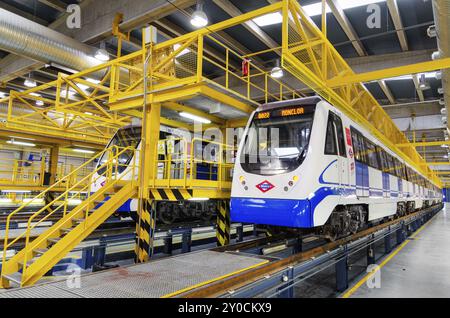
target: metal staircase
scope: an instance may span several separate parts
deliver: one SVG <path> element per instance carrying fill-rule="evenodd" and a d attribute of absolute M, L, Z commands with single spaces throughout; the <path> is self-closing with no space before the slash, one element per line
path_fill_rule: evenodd
<path fill-rule="evenodd" d="M 137 192 L 137 166 L 136 159 L 137 153 L 135 149 L 130 147 L 124 148 L 114 146 L 103 151 L 62 179 L 34 198 L 36 200 L 40 199 L 72 177 L 71 174 L 97 160 L 103 160 L 96 169 L 73 186 L 67 185 L 66 191 L 62 193 L 37 212 L 32 214 L 28 220 L 27 227 L 22 234 L 10 241 L 8 239 L 10 223 L 19 212 L 24 210 L 32 201 L 23 205 L 10 214 L 7 220 L 5 236 L 1 276 L 1 288 L 8 288 L 15 284 L 21 287 L 33 285 L 40 279 L 55 265 L 84 239 L 88 236 L 123 204 Z M 30 240 L 30 233 L 36 227 L 58 211 L 63 211 L 62 217 L 46 231 L 34 239 Z M 6 253 L 20 239 L 25 240 L 25 246 L 15 255 L 6 261 Z M 87 193 L 87 198 L 80 204 L 68 212 L 68 201 L 74 197 L 78 197 L 83 193 Z M 90 193 L 90 183 L 101 182 L 102 186 L 94 193 Z M 132 162 L 123 162 L 123 154 L 130 158 Z M 120 167 L 126 165 L 126 169 L 122 173 Z M 86 184 L 80 189 L 80 184 Z"/>

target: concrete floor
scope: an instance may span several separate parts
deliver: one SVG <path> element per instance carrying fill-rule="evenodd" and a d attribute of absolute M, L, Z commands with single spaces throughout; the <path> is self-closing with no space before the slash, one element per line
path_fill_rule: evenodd
<path fill-rule="evenodd" d="M 447 204 L 443 211 L 439 212 L 416 236 L 409 238 L 401 250 L 394 256 L 388 256 L 378 262 L 380 264 L 385 263 L 380 270 L 381 278 L 379 288 L 369 288 L 366 282 L 362 283 L 359 288 L 354 287 L 366 275 L 362 275 L 358 280 L 357 278 L 347 292 L 340 295 L 358 298 L 403 298 L 426 297 L 450 297 L 450 204 Z M 392 252 L 395 253 L 396 249 Z"/>

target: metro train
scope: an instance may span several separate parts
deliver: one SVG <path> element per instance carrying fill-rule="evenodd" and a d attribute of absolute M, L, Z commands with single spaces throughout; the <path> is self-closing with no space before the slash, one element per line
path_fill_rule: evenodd
<path fill-rule="evenodd" d="M 214 218 L 217 212 L 217 208 L 216 203 L 212 201 L 157 201 L 156 214 L 157 221 L 167 224 L 172 224 L 177 221 L 196 220 L 208 221 Z M 132 152 L 124 151 L 118 159 L 120 164 L 116 172 L 125 180 L 130 179 L 130 165 L 133 161 L 133 154 L 139 153 L 141 145 L 141 125 L 131 125 L 119 129 L 105 148 L 109 148 L 115 145 L 122 148 L 127 147 L 132 147 L 136 149 L 136 152 Z M 198 152 L 202 153 L 204 145 L 198 143 L 196 144 L 179 142 L 179 139 L 190 140 L 190 136 L 184 135 L 188 132 L 161 125 L 160 130 L 160 140 L 164 140 L 173 138 L 175 151 L 179 153 L 185 152 L 181 147 L 188 147 L 187 153 L 190 153 L 190 147 L 202 148 L 200 149 L 195 149 L 194 154 Z M 136 220 L 138 205 L 138 199 L 130 199 L 116 210 L 116 216 L 125 217 L 130 217 Z M 98 173 L 94 173 L 90 189 L 90 193 L 96 193 L 106 179 L 102 174 L 104 174 L 104 170 L 98 168 L 107 160 L 108 152 L 104 152 L 106 153 L 99 159 L 97 164 Z M 212 171 L 208 164 L 200 164 L 196 165 L 197 179 L 207 178 L 205 171 Z M 172 162 L 172 179 L 178 178 L 175 174 L 180 172 L 180 165 L 183 163 Z M 165 163 L 158 162 L 158 177 L 162 178 Z M 161 155 L 159 155 L 158 160 L 162 160 Z"/>
<path fill-rule="evenodd" d="M 270 103 L 262 106 L 252 114 L 240 143 L 234 169 L 231 198 L 231 221 L 257 224 L 278 230 L 317 234 L 332 240 L 355 233 L 370 224 L 400 216 L 425 207 L 440 203 L 442 199 L 441 190 L 365 129 L 327 102 L 318 97 L 309 97 L 292 100 Z"/>

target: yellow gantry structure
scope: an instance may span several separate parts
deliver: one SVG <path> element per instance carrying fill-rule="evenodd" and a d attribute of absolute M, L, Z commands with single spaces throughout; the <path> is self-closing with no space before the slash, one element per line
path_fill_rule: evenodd
<path fill-rule="evenodd" d="M 179 111 L 186 110 L 210 119 L 215 127 L 235 127 L 244 123 L 247 116 L 259 105 L 266 102 L 296 98 L 302 95 L 293 87 L 300 82 L 306 85 L 368 129 L 393 150 L 437 184 L 439 181 L 404 135 L 380 106 L 375 99 L 359 81 L 368 81 L 385 77 L 446 68 L 450 66 L 450 59 L 444 59 L 361 74 L 355 74 L 322 32 L 312 21 L 296 1 L 285 0 L 161 43 L 143 43 L 141 50 L 90 69 L 68 76 L 59 75 L 58 80 L 21 92 L 11 91 L 10 96 L 0 101 L 8 104 L 7 112 L 3 114 L 6 128 L 98 143 L 106 143 L 116 129 L 130 123 L 132 117 L 141 117 L 144 100 L 144 77 L 147 84 L 145 101 L 149 104 L 160 103 L 162 108 L 160 124 L 194 130 L 192 125 L 173 116 Z M 281 46 L 246 56 L 241 55 L 227 45 L 217 36 L 219 32 L 261 16 L 278 11 L 283 17 L 280 30 Z M 257 55 L 273 51 L 280 55 L 283 68 L 289 72 L 289 82 L 271 77 L 270 72 L 258 63 Z M 209 114 L 205 105 L 220 103 L 229 115 Z M 205 42 L 221 48 L 213 55 L 207 53 L 205 49 Z M 244 76 L 239 66 L 244 60 L 248 61 L 248 71 Z M 147 56 L 151 56 L 148 62 L 147 74 L 142 70 Z"/>
<path fill-rule="evenodd" d="M 435 185 L 442 186 L 440 180 L 365 87 L 359 81 L 368 81 L 393 75 L 400 75 L 450 67 L 450 59 L 445 59 L 409 66 L 356 75 L 333 46 L 295 0 L 284 0 L 268 6 L 161 43 L 148 42 L 150 29 L 144 29 L 141 50 L 95 67 L 69 76 L 59 75 L 57 80 L 22 92 L 11 91 L 10 96 L 0 101 L 8 104 L 7 112 L 3 114 L 6 128 L 64 137 L 93 143 L 106 142 L 117 128 L 130 124 L 134 117 L 142 118 L 142 140 L 140 152 L 133 148 L 109 149 L 93 158 L 99 158 L 107 151 L 109 156 L 90 174 L 73 184 L 65 183 L 65 191 L 30 219 L 28 227 L 22 236 L 26 238 L 26 247 L 10 260 L 5 259 L 6 252 L 14 242 L 6 238 L 2 271 L 2 286 L 6 287 L 16 279 L 21 286 L 31 285 L 114 211 L 114 208 L 131 198 L 139 198 L 138 244 L 136 249 L 137 261 L 146 261 L 149 256 L 148 249 L 152 239 L 149 229 L 154 226 L 152 201 L 206 198 L 229 199 L 232 165 L 223 160 L 226 153 L 234 151 L 232 146 L 197 138 L 190 141 L 190 147 L 182 140 L 159 140 L 160 124 L 194 131 L 194 124 L 179 117 L 179 112 L 187 112 L 211 120 L 202 129 L 212 128 L 243 127 L 253 109 L 265 103 L 301 97 L 299 87 L 306 85 L 368 130 L 411 165 L 428 177 Z M 279 46 L 247 56 L 241 55 L 222 41 L 218 33 L 259 17 L 276 12 L 283 16 L 279 29 L 281 42 Z M 97 177 L 95 173 L 106 178 L 101 188 L 70 213 L 66 213 L 67 205 L 60 201 L 80 189 L 89 190 L 80 182 Z M 64 211 L 62 219 L 46 232 L 33 241 L 29 239 L 34 219 L 45 220 L 47 210 L 54 205 Z M 273 78 L 265 67 L 259 64 L 259 54 L 275 51 L 280 57 L 285 74 L 283 79 Z M 212 143 L 216 148 L 217 158 L 197 158 L 193 151 L 195 143 Z M 116 176 L 119 154 L 133 155 L 129 179 Z M 207 174 L 208 178 L 199 178 L 195 170 L 200 164 L 215 166 Z M 160 146 L 166 149 L 174 142 L 180 143 L 178 152 L 158 152 Z M 205 47 L 211 44 L 218 48 L 213 56 Z M 219 105 L 220 111 L 208 112 L 213 105 Z M 63 178 L 52 187 L 62 186 Z M 247 71 L 243 73 L 241 67 L 244 61 Z M 23 271 L 19 278 L 12 277 L 19 272 Z M 44 192 L 35 198 L 45 197 Z M 21 207 L 11 217 L 26 207 Z M 98 207 L 102 199 L 107 201 Z"/>

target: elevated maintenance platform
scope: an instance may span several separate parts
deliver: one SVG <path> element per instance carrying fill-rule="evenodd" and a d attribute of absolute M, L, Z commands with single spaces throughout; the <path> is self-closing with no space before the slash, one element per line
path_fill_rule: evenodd
<path fill-rule="evenodd" d="M 104 297 L 109 298 L 173 297 L 182 293 L 251 269 L 267 263 L 268 260 L 253 257 L 210 251 L 202 251 L 160 260 L 149 263 L 134 265 L 94 274 L 83 276 L 80 288 L 70 288 L 65 280 L 7 292 L 0 292 L 0 298 L 32 297 L 71 298 L 75 297 L 82 298 Z"/>

